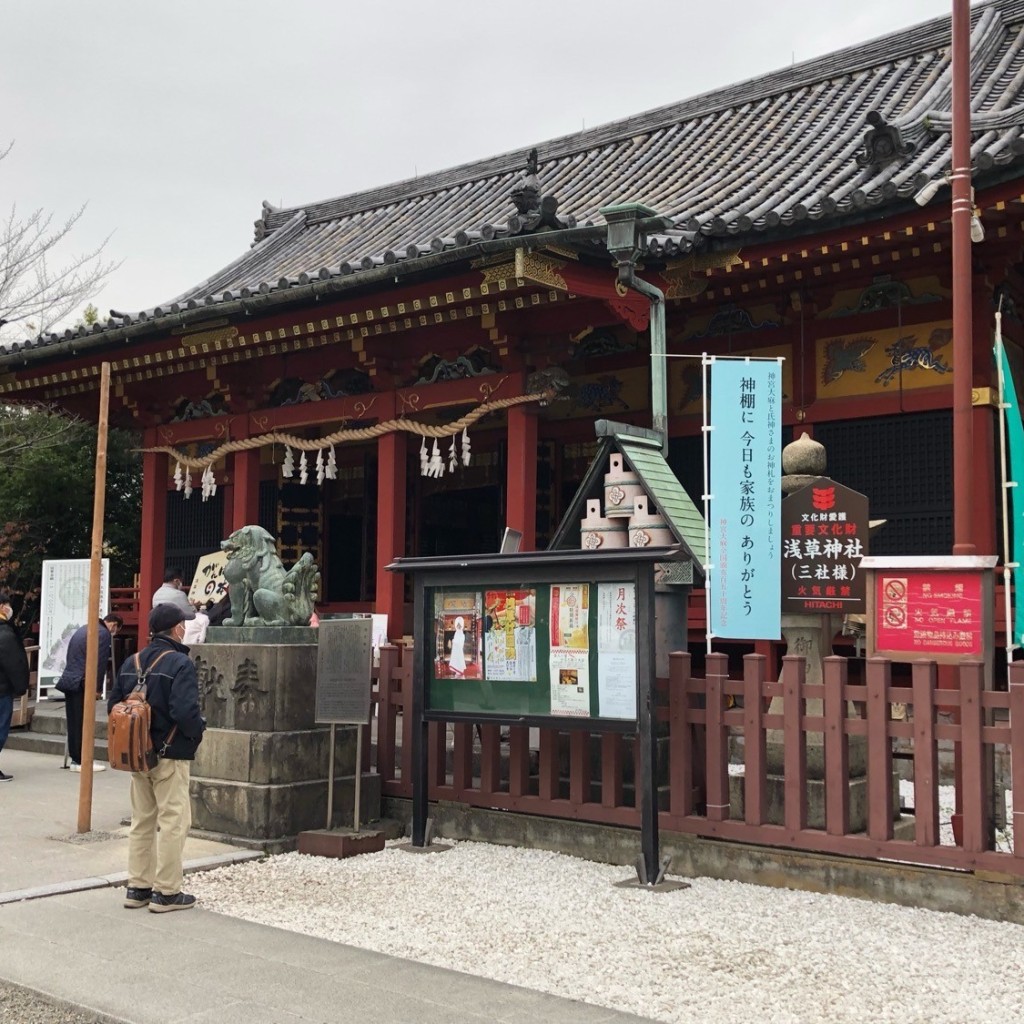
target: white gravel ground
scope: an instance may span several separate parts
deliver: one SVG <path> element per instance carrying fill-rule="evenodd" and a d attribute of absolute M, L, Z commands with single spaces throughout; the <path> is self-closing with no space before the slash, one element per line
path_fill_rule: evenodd
<path fill-rule="evenodd" d="M 189 882 L 205 908 L 254 921 L 666 1021 L 708 1024 L 864 1024 L 1007 1024 L 1024 1019 L 1024 927 L 837 897 L 695 878 L 690 889 L 661 894 L 613 887 L 629 870 L 547 852 L 460 841 L 447 853 L 411 854 L 390 846 L 383 852 L 342 861 L 289 854 L 196 875 Z"/>

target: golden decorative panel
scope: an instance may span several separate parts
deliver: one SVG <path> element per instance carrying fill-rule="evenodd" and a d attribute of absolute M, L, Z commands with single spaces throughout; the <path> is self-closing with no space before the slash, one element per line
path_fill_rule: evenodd
<path fill-rule="evenodd" d="M 952 330 L 950 321 L 945 320 L 872 331 L 853 332 L 818 339 L 816 346 L 816 365 L 818 397 L 824 399 L 948 385 L 952 383 Z"/>

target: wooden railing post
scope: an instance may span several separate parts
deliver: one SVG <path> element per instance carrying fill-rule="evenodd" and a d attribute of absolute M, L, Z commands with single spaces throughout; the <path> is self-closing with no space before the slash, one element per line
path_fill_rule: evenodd
<path fill-rule="evenodd" d="M 913 706 L 913 764 L 914 786 L 915 841 L 918 846 L 935 846 L 939 844 L 938 753 L 935 732 L 935 692 L 937 681 L 937 670 L 935 662 L 916 662 L 912 668 Z"/>
<path fill-rule="evenodd" d="M 688 653 L 674 652 L 669 655 L 669 714 L 670 736 L 669 770 L 670 776 L 669 810 L 671 815 L 681 817 L 693 813 L 693 753 L 687 711 L 689 704 L 687 688 L 691 675 L 691 658 Z"/>
<path fill-rule="evenodd" d="M 989 781 L 984 768 L 985 761 L 982 731 L 983 719 L 981 696 L 984 685 L 984 664 L 976 661 L 966 661 L 959 664 L 960 714 L 960 738 L 962 773 L 963 849 L 968 852 L 978 852 L 990 848 L 991 818 L 991 802 Z"/>
<path fill-rule="evenodd" d="M 1014 832 L 1014 843 L 1013 854 L 1015 858 L 1024 858 L 1024 662 L 1016 661 L 1009 666 L 1009 696 L 1010 700 L 1009 721 L 1011 736 L 1010 750 L 1012 793 L 1012 821 Z"/>
<path fill-rule="evenodd" d="M 763 706 L 762 689 L 766 674 L 767 660 L 763 654 L 744 655 L 744 759 L 745 763 L 744 792 L 745 822 L 751 825 L 760 825 L 765 822 L 767 811 L 766 758 L 766 732 L 762 725 L 762 712 Z"/>
<path fill-rule="evenodd" d="M 825 791 L 825 817 L 826 831 L 831 835 L 846 835 L 850 828 L 849 749 L 849 738 L 846 732 L 846 689 L 848 682 L 848 663 L 846 658 L 829 656 L 824 659 L 824 694 L 823 707 L 824 729 Z"/>
<path fill-rule="evenodd" d="M 886 658 L 868 658 L 866 673 L 867 699 L 866 718 L 867 722 L 868 834 L 874 840 L 887 840 L 893 838 L 892 751 L 888 728 L 891 712 L 887 691 L 891 681 L 891 664 Z"/>
<path fill-rule="evenodd" d="M 397 709 L 392 701 L 392 679 L 401 658 L 401 649 L 391 644 L 381 645 L 378 675 L 377 702 L 377 769 L 383 784 L 392 781 L 396 778 L 396 723 Z"/>
<path fill-rule="evenodd" d="M 529 728 L 521 726 L 512 726 L 509 730 L 509 792 L 511 796 L 520 797 L 528 795 L 529 785 Z"/>
<path fill-rule="evenodd" d="M 806 829 L 808 819 L 806 734 L 802 723 L 804 700 L 803 693 L 806 669 L 805 659 L 801 656 L 783 656 L 783 716 L 784 818 L 785 826 L 793 832 Z"/>
<path fill-rule="evenodd" d="M 707 818 L 712 821 L 728 820 L 730 808 L 729 791 L 727 727 L 724 720 L 725 704 L 724 682 L 728 674 L 728 657 L 722 653 L 711 653 L 706 657 L 706 712 Z"/>

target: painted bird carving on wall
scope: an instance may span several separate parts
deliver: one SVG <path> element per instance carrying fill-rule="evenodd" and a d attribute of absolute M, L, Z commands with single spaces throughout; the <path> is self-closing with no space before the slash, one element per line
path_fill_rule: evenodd
<path fill-rule="evenodd" d="M 877 339 L 867 336 L 863 336 L 850 339 L 837 338 L 827 344 L 825 352 L 825 360 L 822 373 L 822 384 L 827 385 L 840 379 L 846 371 L 862 373 L 867 369 L 864 358 L 875 344 Z"/>

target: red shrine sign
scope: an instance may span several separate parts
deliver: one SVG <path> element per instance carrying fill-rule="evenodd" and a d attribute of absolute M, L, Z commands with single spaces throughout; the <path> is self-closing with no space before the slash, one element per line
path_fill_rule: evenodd
<path fill-rule="evenodd" d="M 993 558 L 951 558 L 867 558 L 863 564 L 869 571 L 868 653 L 905 661 L 911 658 L 927 658 L 942 662 L 969 659 L 984 660 L 992 651 Z"/>

